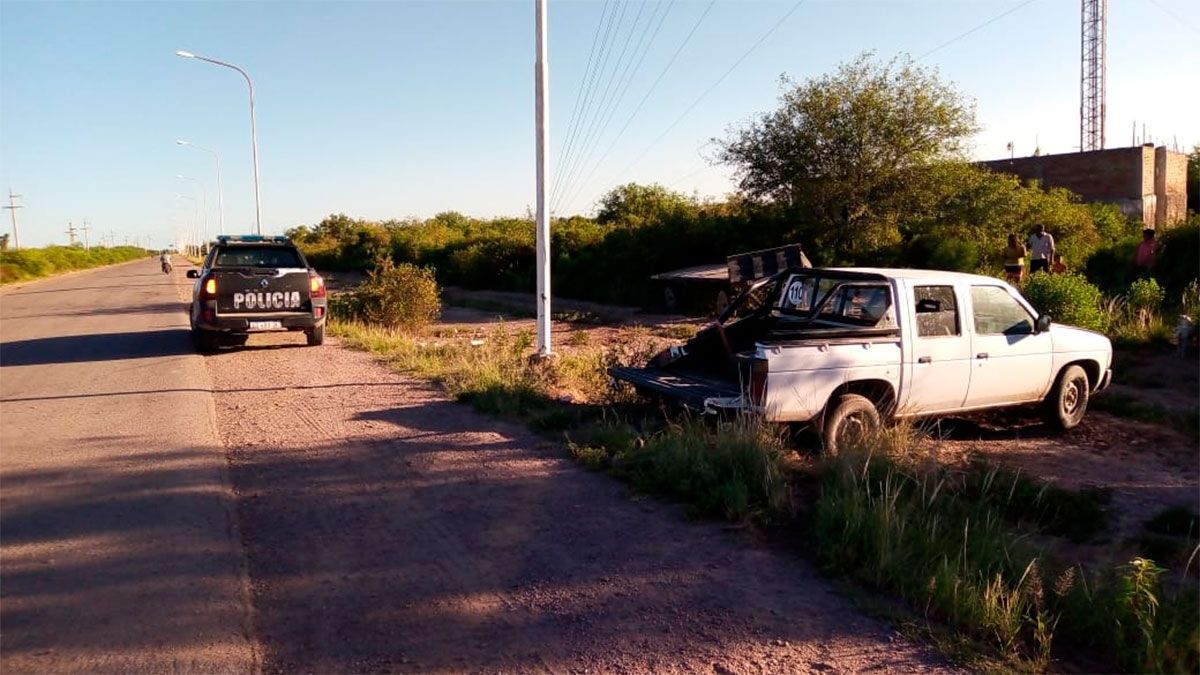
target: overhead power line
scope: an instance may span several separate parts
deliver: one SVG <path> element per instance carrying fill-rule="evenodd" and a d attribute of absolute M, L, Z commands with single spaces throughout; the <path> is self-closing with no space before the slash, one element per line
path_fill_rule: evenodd
<path fill-rule="evenodd" d="M 807 0 L 799 0 L 786 12 L 735 61 L 729 68 L 706 89 L 653 141 L 648 145 L 642 151 L 620 174 L 626 174 L 634 167 L 689 114 L 754 52 L 782 26 Z"/>
<path fill-rule="evenodd" d="M 1194 32 L 1200 33 L 1200 29 L 1193 25 L 1175 12 L 1162 4 L 1156 0 L 1147 0 L 1154 6 L 1164 13 L 1172 17 L 1178 23 L 1182 26 Z"/>
<path fill-rule="evenodd" d="M 606 0 L 601 12 L 600 19 L 597 23 L 596 29 L 585 67 L 583 76 L 580 81 L 572 111 L 567 127 L 568 131 L 574 128 L 579 114 L 582 96 L 589 75 L 591 71 L 600 36 L 608 10 L 611 5 L 611 0 Z M 558 182 L 558 177 L 556 171 L 555 186 Z"/>
<path fill-rule="evenodd" d="M 716 0 L 711 0 L 706 7 L 656 78 L 626 120 L 600 157 L 593 166 L 591 170 L 579 184 L 576 194 L 587 184 L 610 154 L 657 87 L 664 77 L 668 73 L 709 13 L 715 4 Z M 573 200 L 575 195 L 571 195 Z"/>
<path fill-rule="evenodd" d="M 657 3 L 640 36 L 629 60 L 616 81 L 615 96 L 609 96 L 607 91 L 601 98 L 601 106 L 597 121 L 585 137 L 581 151 L 577 153 L 573 167 L 569 167 L 559 197 L 571 192 L 574 187 L 572 181 L 588 166 L 597 146 L 608 129 L 616 112 L 625 98 L 650 49 L 661 30 L 676 0 L 671 0 L 667 4 Z M 659 9 L 666 7 L 662 14 L 658 16 Z"/>
<path fill-rule="evenodd" d="M 641 0 L 638 4 L 638 9 L 611 70 L 607 75 L 602 92 L 598 98 L 596 107 L 583 117 L 583 124 L 582 141 L 578 135 L 574 155 L 569 163 L 564 163 L 565 171 L 561 169 L 555 173 L 564 174 L 564 178 L 559 184 L 560 190 L 571 177 L 573 165 L 578 162 L 584 151 L 598 124 L 600 117 L 600 112 L 606 108 L 612 91 L 614 82 L 622 70 L 629 47 L 646 7 L 646 0 Z"/>
<path fill-rule="evenodd" d="M 962 33 L 946 41 L 934 48 L 918 56 L 916 60 L 919 61 L 964 38 L 1011 14 L 1036 1 L 1037 0 L 1026 0 L 1020 4 L 994 16 Z"/>
<path fill-rule="evenodd" d="M 582 107 L 580 109 L 580 117 L 576 118 L 575 125 L 570 127 L 567 133 L 562 156 L 554 172 L 554 182 L 551 187 L 551 197 L 558 191 L 559 187 L 562 183 L 562 172 L 557 171 L 558 166 L 562 166 L 569 161 L 581 128 L 583 119 L 595 93 L 595 85 L 599 80 L 600 74 L 608 64 L 608 51 L 617 35 L 617 31 L 613 30 L 615 24 L 618 28 L 625 20 L 625 9 L 629 5 L 623 0 L 617 0 L 612 12 L 608 13 L 608 19 L 605 25 L 604 36 L 600 41 L 600 53 L 595 62 L 595 66 L 587 77 L 586 90 L 584 90 Z M 620 18 L 616 17 L 619 10 Z"/>

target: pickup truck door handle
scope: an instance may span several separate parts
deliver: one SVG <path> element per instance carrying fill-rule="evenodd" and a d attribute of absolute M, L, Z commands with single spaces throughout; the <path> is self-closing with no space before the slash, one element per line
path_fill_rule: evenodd
<path fill-rule="evenodd" d="M 921 364 L 928 364 L 932 362 L 932 361 L 931 357 L 927 356 L 923 356 L 918 359 L 918 363 Z"/>
<path fill-rule="evenodd" d="M 985 359 L 989 358 L 989 354 L 985 352 L 981 352 L 976 355 L 976 359 Z"/>

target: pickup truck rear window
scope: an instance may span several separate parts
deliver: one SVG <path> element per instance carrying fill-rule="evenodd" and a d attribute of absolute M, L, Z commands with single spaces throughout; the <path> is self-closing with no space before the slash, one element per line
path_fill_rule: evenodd
<path fill-rule="evenodd" d="M 867 327 L 876 327 L 886 318 L 890 317 L 888 311 L 892 305 L 888 286 L 877 285 L 845 284 L 837 288 L 832 296 L 822 307 L 818 319 Z"/>
<path fill-rule="evenodd" d="M 214 267 L 246 267 L 269 268 L 296 268 L 303 267 L 299 256 L 294 249 L 280 246 L 238 246 L 219 249 L 216 254 Z"/>
<path fill-rule="evenodd" d="M 959 319 L 953 286 L 918 286 L 914 288 L 916 321 L 919 337 L 939 337 L 960 335 Z"/>

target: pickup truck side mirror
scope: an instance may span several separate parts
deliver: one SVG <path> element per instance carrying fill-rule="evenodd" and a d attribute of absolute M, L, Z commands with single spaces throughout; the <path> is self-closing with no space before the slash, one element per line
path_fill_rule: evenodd
<path fill-rule="evenodd" d="M 1051 316 L 1047 314 L 1041 314 L 1036 318 L 1035 329 L 1035 334 L 1039 334 L 1049 330 L 1051 322 Z"/>
<path fill-rule="evenodd" d="M 186 277 L 192 279 L 199 278 L 200 274 L 198 270 L 192 269 L 186 271 Z"/>

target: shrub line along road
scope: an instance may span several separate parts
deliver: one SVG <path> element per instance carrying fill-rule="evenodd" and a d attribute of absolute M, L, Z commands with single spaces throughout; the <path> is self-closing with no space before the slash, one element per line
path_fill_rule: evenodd
<path fill-rule="evenodd" d="M 257 336 L 247 348 L 202 358 L 191 352 L 178 294 L 183 270 L 168 278 L 147 261 L 32 284 L 0 294 L 1 481 L 3 671 L 412 671 L 775 672 L 948 669 L 935 655 L 858 612 L 804 561 L 748 543 L 716 523 L 689 523 L 675 505 L 633 498 L 620 483 L 576 465 L 543 438 L 450 401 L 436 389 L 380 367 L 369 355 L 332 346 L 306 348 L 300 335 Z"/>

